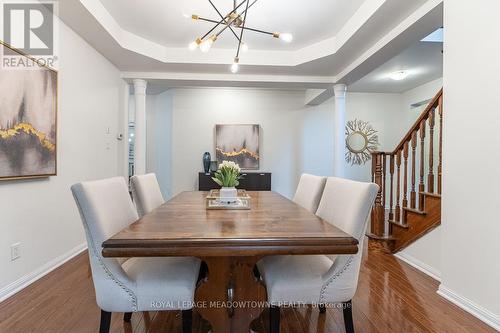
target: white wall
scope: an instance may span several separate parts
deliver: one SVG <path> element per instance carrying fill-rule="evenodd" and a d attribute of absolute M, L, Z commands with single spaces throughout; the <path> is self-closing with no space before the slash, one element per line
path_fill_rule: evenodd
<path fill-rule="evenodd" d="M 500 25 L 498 18 L 500 1 L 479 0 L 475 1 L 445 1 L 444 8 L 445 43 L 444 47 L 444 104 L 446 112 L 444 119 L 443 159 L 442 250 L 442 276 L 441 293 L 486 320 L 500 331 L 500 243 L 499 239 L 500 231 L 498 208 L 500 181 L 498 175 L 498 166 L 500 162 L 498 130 L 500 126 L 500 97 L 498 76 L 500 72 L 500 46 L 497 42 Z"/>
<path fill-rule="evenodd" d="M 108 177 L 116 175 L 120 167 L 118 163 L 119 149 L 116 138 L 119 115 L 120 91 L 124 88 L 118 70 L 62 23 L 60 27 L 59 81 L 58 138 L 57 142 L 58 158 L 58 175 L 48 179 L 0 182 L 0 209 L 1 213 L 0 252 L 0 299 L 20 285 L 25 280 L 30 278 L 46 269 L 51 265 L 80 249 L 85 242 L 84 234 L 79 215 L 70 191 L 70 186 L 75 183 L 84 180 Z M 10 261 L 10 244 L 21 242 L 21 258 L 13 262 Z M 108 127 L 111 133 L 106 134 Z"/>
<path fill-rule="evenodd" d="M 401 109 L 401 94 L 358 93 L 348 93 L 346 100 L 346 121 L 357 119 L 367 121 L 378 131 L 379 145 L 378 151 L 392 151 L 401 138 L 401 120 L 403 116 L 403 112 Z M 366 182 L 371 181 L 371 161 L 363 165 L 350 165 L 346 163 L 346 177 L 352 179 Z"/>
<path fill-rule="evenodd" d="M 424 105 L 420 108 L 412 109 L 409 107 L 413 104 L 433 98 L 436 94 L 443 86 L 443 79 L 439 78 L 415 88 L 407 91 L 401 94 L 401 109 L 404 113 L 406 115 L 404 120 L 405 122 L 403 127 L 408 127 L 403 131 L 407 131 L 412 124 L 416 121 L 425 107 Z"/>
<path fill-rule="evenodd" d="M 172 102 L 171 129 L 172 133 L 171 178 L 172 194 L 197 189 L 197 175 L 202 169 L 201 155 L 208 150 L 214 157 L 214 126 L 219 123 L 256 123 L 261 125 L 261 171 L 273 172 L 273 189 L 288 197 L 293 195 L 301 173 L 306 172 L 327 176 L 332 174 L 333 148 L 333 123 L 334 101 L 330 100 L 319 106 L 313 107 L 304 106 L 304 91 L 291 91 L 248 89 L 196 88 L 183 88 L 170 91 Z M 361 94 L 347 94 L 347 119 L 361 119 L 370 121 L 379 132 L 382 148 L 392 147 L 398 139 L 394 135 L 396 131 L 392 122 L 400 113 L 400 94 Z M 366 181 L 370 179 L 370 163 L 364 166 L 347 166 L 348 177 Z M 149 97 L 151 106 L 147 106 L 148 112 L 169 111 L 171 100 L 159 101 L 154 97 Z M 149 151 L 167 151 L 169 142 L 165 141 L 157 147 L 148 147 Z M 161 135 L 169 135 L 168 131 L 163 130 Z M 150 139 L 150 146 L 156 140 Z M 168 122 L 169 117 L 161 122 Z"/>
<path fill-rule="evenodd" d="M 202 155 L 206 150 L 214 156 L 214 129 L 216 124 L 261 124 L 260 137 L 260 170 L 273 173 L 272 183 L 273 189 L 289 197 L 293 194 L 299 174 L 303 170 L 302 157 L 303 150 L 307 149 L 324 152 L 322 156 L 313 155 L 312 158 L 320 158 L 318 164 L 331 164 L 331 143 L 323 140 L 312 139 L 314 142 L 299 150 L 302 136 L 301 126 L 307 112 L 317 112 L 323 115 L 322 119 L 329 123 L 333 121 L 329 116 L 329 111 L 325 107 L 318 110 L 304 110 L 304 93 L 272 90 L 216 89 L 175 89 L 173 101 L 173 141 L 172 168 L 173 194 L 186 190 L 193 190 L 197 188 L 198 172 L 202 170 Z"/>

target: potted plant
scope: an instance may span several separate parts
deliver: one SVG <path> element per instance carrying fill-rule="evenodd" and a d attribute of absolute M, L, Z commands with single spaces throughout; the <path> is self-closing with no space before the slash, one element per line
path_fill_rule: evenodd
<path fill-rule="evenodd" d="M 240 185 L 239 184 L 240 174 L 241 170 L 238 164 L 231 161 L 223 161 L 219 166 L 217 170 L 212 178 L 216 183 L 222 187 L 220 191 L 220 200 L 237 199 L 237 191 L 236 186 Z"/>

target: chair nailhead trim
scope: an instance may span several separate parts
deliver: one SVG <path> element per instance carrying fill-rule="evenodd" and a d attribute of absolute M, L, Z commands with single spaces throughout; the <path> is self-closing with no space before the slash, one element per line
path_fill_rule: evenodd
<path fill-rule="evenodd" d="M 319 304 L 324 303 L 324 299 L 326 292 L 326 290 L 331 283 L 345 272 L 351 264 L 354 258 L 355 257 L 351 255 L 348 259 L 344 266 L 343 266 L 341 270 L 334 274 L 324 285 L 321 290 Z"/>
<path fill-rule="evenodd" d="M 109 278 L 110 278 L 121 288 L 129 295 L 132 303 L 132 312 L 137 312 L 137 298 L 133 291 L 125 286 L 122 282 L 115 278 L 114 276 L 109 270 L 102 260 L 102 259 L 97 253 L 94 242 L 87 225 L 84 223 L 86 231 L 90 241 L 93 255 L 98 259 L 99 264 Z"/>

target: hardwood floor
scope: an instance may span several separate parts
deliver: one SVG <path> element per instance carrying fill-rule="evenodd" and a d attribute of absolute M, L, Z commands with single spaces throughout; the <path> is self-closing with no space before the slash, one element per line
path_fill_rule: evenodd
<path fill-rule="evenodd" d="M 423 274 L 380 249 L 376 243 L 371 243 L 365 249 L 358 290 L 353 302 L 353 313 L 356 331 L 360 333 L 371 332 L 451 332 L 455 333 L 466 332 L 496 332 L 472 316 L 437 295 L 438 282 Z M 100 312 L 96 304 L 91 279 L 88 274 L 88 258 L 85 252 L 9 299 L 0 304 L 0 333 L 14 333 L 41 332 L 48 333 L 97 332 Z M 281 312 L 282 324 L 282 332 L 298 333 L 303 332 L 344 332 L 342 314 L 341 310 L 330 309 L 324 314 L 320 315 L 318 309 L 309 308 L 285 309 Z M 181 332 L 180 312 L 133 313 L 131 323 L 124 323 L 122 314 L 112 314 L 111 332 L 140 332 Z M 193 319 L 193 332 L 209 332 L 208 324 L 200 319 L 195 313 Z M 267 332 L 267 312 L 255 324 L 254 329 L 260 332 Z"/>

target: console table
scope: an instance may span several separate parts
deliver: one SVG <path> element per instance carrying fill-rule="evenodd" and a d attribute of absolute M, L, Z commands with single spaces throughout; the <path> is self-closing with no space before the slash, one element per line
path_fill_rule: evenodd
<path fill-rule="evenodd" d="M 242 172 L 242 179 L 239 180 L 240 184 L 236 187 L 239 189 L 244 189 L 250 191 L 271 191 L 271 173 L 261 172 Z M 199 172 L 199 191 L 208 191 L 212 189 L 218 189 L 221 187 L 212 180 L 213 173 L 206 174 L 203 172 Z"/>

